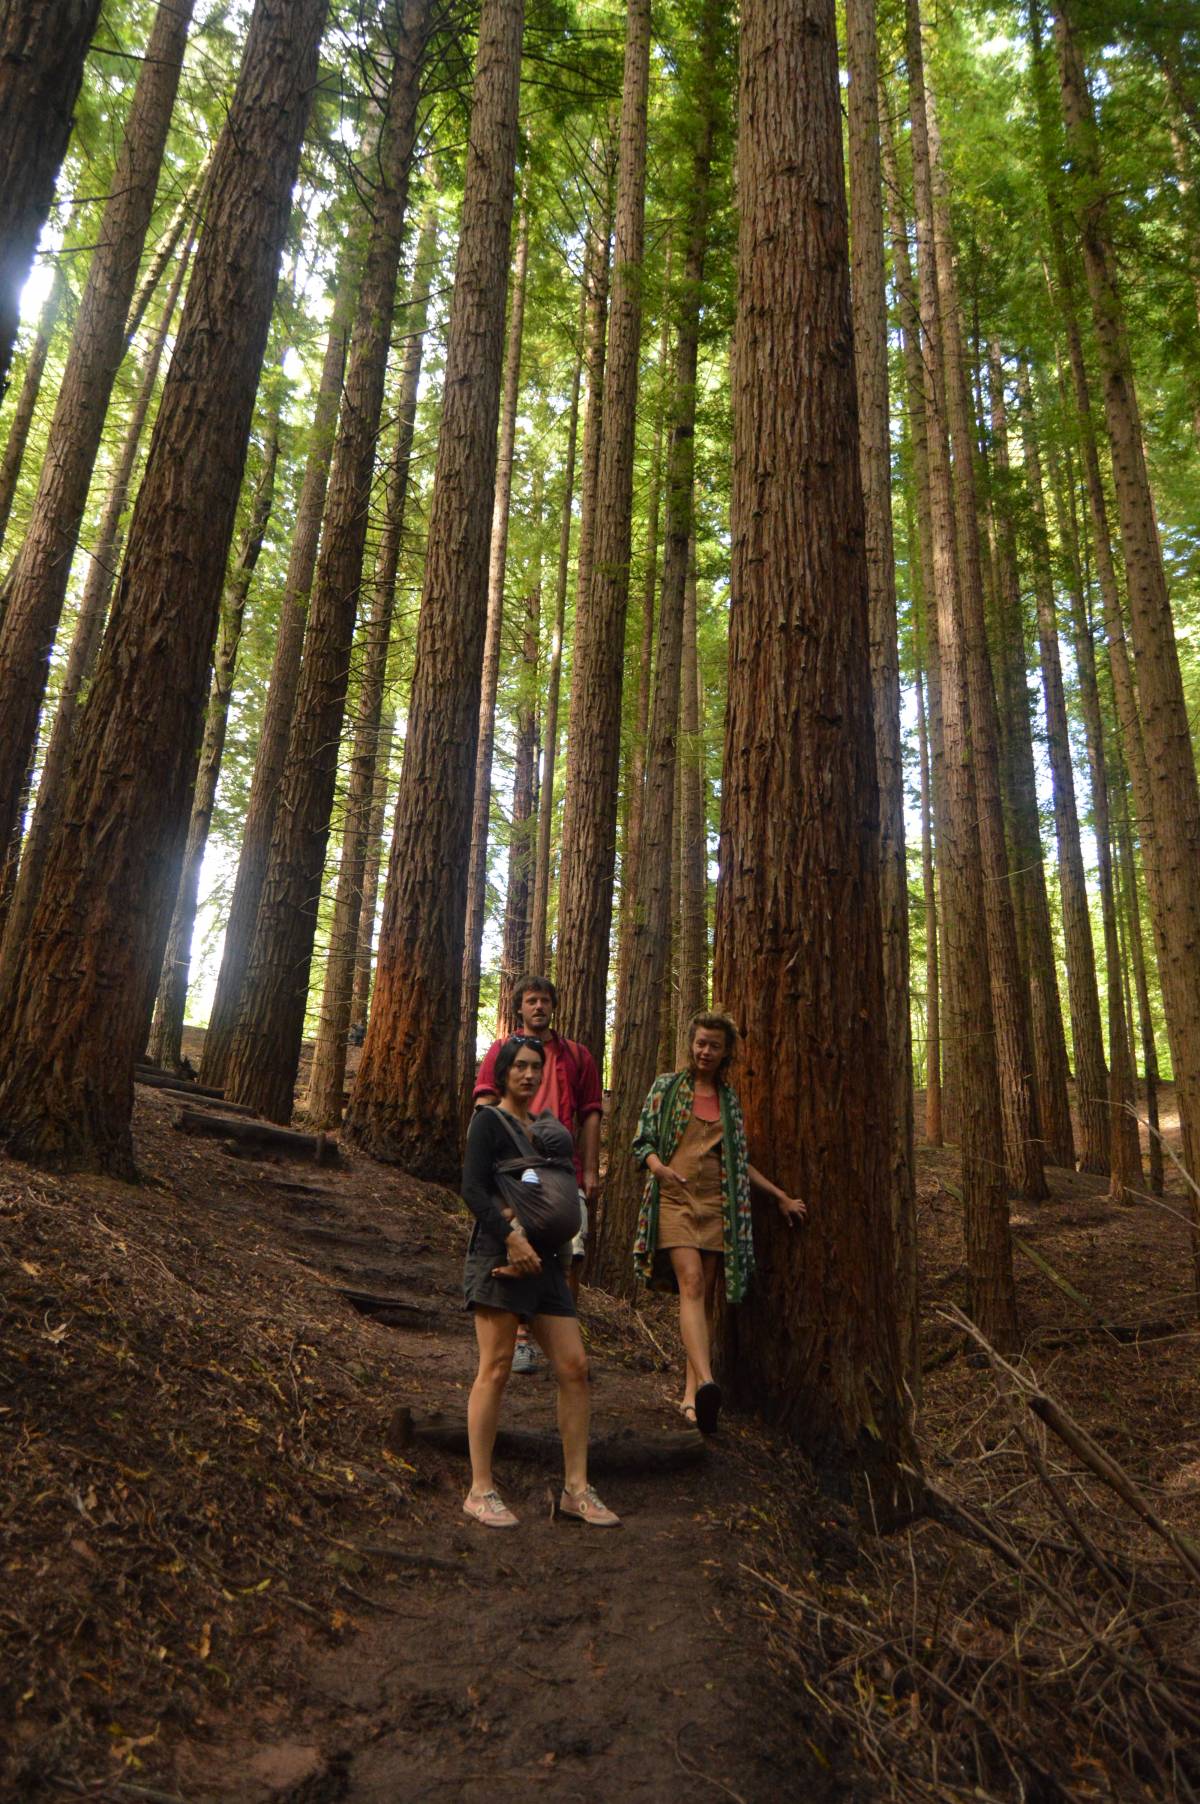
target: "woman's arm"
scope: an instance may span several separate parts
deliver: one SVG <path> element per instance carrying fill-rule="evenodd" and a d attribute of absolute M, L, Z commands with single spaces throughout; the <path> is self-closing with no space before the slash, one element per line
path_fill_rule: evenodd
<path fill-rule="evenodd" d="M 753 1189 L 770 1196 L 775 1200 L 789 1227 L 798 1221 L 803 1221 L 807 1214 L 806 1204 L 799 1198 L 790 1197 L 775 1184 L 753 1166 L 748 1164 L 747 1173 L 750 1184 Z"/>
<path fill-rule="evenodd" d="M 464 1200 L 482 1229 L 495 1241 L 504 1246 L 515 1232 L 525 1241 L 524 1232 L 505 1215 L 495 1190 L 494 1176 L 497 1157 L 508 1157 L 510 1145 L 503 1127 L 486 1108 L 473 1114 L 467 1136 L 461 1190 Z"/>

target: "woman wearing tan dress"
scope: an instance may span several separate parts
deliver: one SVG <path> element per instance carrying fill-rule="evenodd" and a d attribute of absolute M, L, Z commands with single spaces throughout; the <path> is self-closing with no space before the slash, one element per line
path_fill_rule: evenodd
<path fill-rule="evenodd" d="M 718 1277 L 724 1271 L 726 1300 L 735 1305 L 743 1299 L 754 1268 L 750 1207 L 751 1187 L 773 1198 L 790 1225 L 805 1218 L 805 1203 L 787 1195 L 749 1163 L 740 1104 L 726 1077 L 736 1041 L 736 1028 L 726 1016 L 706 1012 L 693 1017 L 689 1030 L 690 1059 L 686 1070 L 657 1077 L 647 1097 L 632 1151 L 648 1175 L 634 1243 L 634 1267 L 647 1283 L 678 1288 L 681 1336 L 688 1359 L 681 1412 L 707 1435 L 716 1429 L 722 1398 L 710 1365 L 711 1321 Z"/>

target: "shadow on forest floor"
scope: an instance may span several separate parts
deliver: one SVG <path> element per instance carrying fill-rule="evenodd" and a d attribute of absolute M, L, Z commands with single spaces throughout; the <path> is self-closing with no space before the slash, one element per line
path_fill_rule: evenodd
<path fill-rule="evenodd" d="M 595 1365 L 595 1432 L 625 1446 L 624 1468 L 598 1481 L 626 1525 L 604 1536 L 550 1520 L 554 1460 L 503 1468 L 522 1533 L 487 1539 L 460 1518 L 465 1465 L 453 1452 L 388 1436 L 396 1405 L 460 1422 L 473 1362 L 458 1286 L 465 1212 L 448 1194 L 355 1157 L 330 1170 L 254 1157 L 176 1134 L 172 1097 L 140 1089 L 136 1127 L 144 1183 L 47 1178 L 0 1161 L 0 1432 L 6 1452 L 0 1518 L 0 1797 L 318 1803 L 335 1800 L 632 1799 L 1077 1799 L 1191 1796 L 1188 1711 L 1200 1712 L 1195 1584 L 1170 1533 L 1200 1527 L 1200 1394 L 1183 1198 L 1114 1208 L 1098 1180 L 1056 1171 L 1050 1204 L 1013 1209 L 1025 1351 L 1014 1377 L 977 1359 L 950 1310 L 965 1299 L 954 1152 L 922 1149 L 920 1215 L 926 1369 L 920 1446 L 942 1515 L 879 1541 L 810 1487 L 801 1458 L 737 1419 L 695 1463 L 663 1471 L 627 1452 L 631 1440 L 675 1433 L 676 1339 L 665 1298 L 637 1310 L 586 1292 L 584 1317 Z M 1034 1381 L 1077 1418 L 1160 1524 L 1139 1518 L 1032 1409 L 1019 1386 Z M 553 1388 L 538 1377 L 512 1381 L 505 1421 L 531 1431 L 552 1427 Z"/>

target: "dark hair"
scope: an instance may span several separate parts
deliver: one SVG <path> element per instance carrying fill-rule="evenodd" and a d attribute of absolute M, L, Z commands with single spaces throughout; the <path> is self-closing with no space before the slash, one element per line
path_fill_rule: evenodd
<path fill-rule="evenodd" d="M 555 985 L 549 978 L 536 974 L 525 974 L 517 980 L 514 986 L 512 998 L 512 1013 L 514 1022 L 519 1026 L 521 1021 L 521 1007 L 525 995 L 531 992 L 543 993 L 549 996 L 553 1009 L 557 1009 L 557 993 Z"/>
<path fill-rule="evenodd" d="M 507 1077 L 518 1054 L 522 1048 L 528 1048 L 536 1051 L 544 1068 L 546 1052 L 540 1041 L 533 1037 L 519 1034 L 510 1037 L 504 1043 L 497 1054 L 494 1066 L 494 1086 L 498 1095 L 504 1097 Z"/>
<path fill-rule="evenodd" d="M 688 1023 L 687 1040 L 689 1059 L 695 1034 L 698 1029 L 724 1033 L 726 1044 L 726 1053 L 718 1068 L 718 1079 L 724 1081 L 735 1052 L 738 1032 L 736 1025 L 730 1017 L 718 1011 L 700 1011 L 693 1014 Z"/>

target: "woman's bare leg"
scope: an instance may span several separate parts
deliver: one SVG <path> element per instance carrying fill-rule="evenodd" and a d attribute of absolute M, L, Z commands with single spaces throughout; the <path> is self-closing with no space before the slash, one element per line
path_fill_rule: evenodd
<path fill-rule="evenodd" d="M 710 1359 L 710 1334 L 706 1300 L 705 1258 L 697 1248 L 675 1247 L 668 1249 L 679 1292 L 679 1325 L 687 1359 L 683 1407 L 694 1406 L 697 1388 L 712 1381 Z"/>
<path fill-rule="evenodd" d="M 503 1394 L 510 1372 L 518 1322 L 517 1316 L 507 1311 L 477 1306 L 473 1312 L 479 1355 L 478 1371 L 469 1396 L 467 1415 L 469 1447 L 472 1473 L 471 1497 L 478 1497 L 494 1488 L 492 1458 Z"/>
<path fill-rule="evenodd" d="M 557 1402 L 558 1423 L 563 1447 L 565 1488 L 576 1497 L 587 1489 L 587 1460 L 590 1411 L 590 1389 L 588 1381 L 588 1361 L 577 1319 L 573 1317 L 538 1315 L 530 1323 L 531 1331 L 553 1368 L 558 1385 Z"/>

